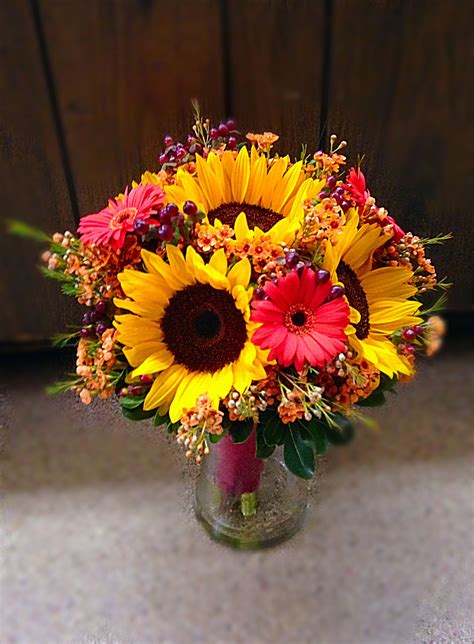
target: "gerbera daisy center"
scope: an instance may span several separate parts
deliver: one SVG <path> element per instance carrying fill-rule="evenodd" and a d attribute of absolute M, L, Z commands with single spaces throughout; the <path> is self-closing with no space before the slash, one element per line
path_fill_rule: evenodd
<path fill-rule="evenodd" d="M 228 202 L 220 205 L 214 209 L 209 211 L 208 218 L 212 225 L 217 217 L 223 224 L 233 227 L 236 219 L 242 211 L 246 214 L 248 224 L 250 228 L 257 226 L 265 232 L 271 229 L 276 223 L 282 219 L 282 215 L 268 208 L 253 204 L 249 204 L 244 202 Z"/>
<path fill-rule="evenodd" d="M 366 295 L 355 273 L 345 262 L 341 261 L 337 269 L 337 276 L 344 285 L 346 295 L 350 305 L 360 313 L 360 321 L 354 325 L 357 337 L 362 340 L 368 337 L 370 329 L 369 308 Z"/>
<path fill-rule="evenodd" d="M 285 314 L 285 325 L 290 332 L 300 335 L 308 333 L 314 327 L 314 313 L 310 308 L 304 305 L 297 304 L 291 306 Z"/>
<path fill-rule="evenodd" d="M 130 221 L 134 221 L 138 212 L 137 208 L 133 207 L 126 207 L 115 214 L 110 221 L 110 228 L 115 229 L 119 229 L 125 222 Z"/>
<path fill-rule="evenodd" d="M 226 291 L 217 289 L 208 284 L 197 284 L 189 286 L 175 293 L 168 303 L 161 321 L 164 342 L 173 355 L 176 361 L 192 371 L 213 373 L 238 359 L 247 339 L 246 323 L 243 314 L 236 306 L 232 295 Z"/>

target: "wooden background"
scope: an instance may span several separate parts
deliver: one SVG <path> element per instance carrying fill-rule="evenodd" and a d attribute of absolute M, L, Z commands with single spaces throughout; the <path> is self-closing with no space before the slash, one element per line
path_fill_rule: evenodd
<path fill-rule="evenodd" d="M 243 131 L 268 129 L 281 133 L 281 149 L 297 154 L 303 140 L 316 150 L 333 131 L 350 141 L 349 156 L 355 162 L 358 153 L 366 154 L 366 170 L 372 192 L 404 226 L 424 236 L 453 230 L 456 240 L 432 251 L 440 273 L 456 283 L 450 294 L 449 310 L 472 311 L 473 164 L 474 0 L 179 0 L 17 0 L 0 3 L 0 177 L 2 192 L 2 216 L 22 219 L 50 231 L 76 228 L 79 215 L 95 211 L 146 168 L 155 168 L 163 133 L 185 134 L 190 128 L 190 98 L 198 96 L 204 112 L 214 118 L 235 115 Z M 75 303 L 60 295 L 57 285 L 45 281 L 34 267 L 37 250 L 31 243 L 9 238 L 3 231 L 0 237 L 0 292 L 2 304 L 0 343 L 41 341 L 79 319 Z"/>

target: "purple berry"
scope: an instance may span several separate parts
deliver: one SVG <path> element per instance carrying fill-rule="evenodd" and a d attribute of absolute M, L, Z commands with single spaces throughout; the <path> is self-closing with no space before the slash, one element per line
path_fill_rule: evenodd
<path fill-rule="evenodd" d="M 219 134 L 217 129 L 215 128 L 211 128 L 209 132 L 209 136 L 212 140 L 216 140 L 218 138 Z"/>
<path fill-rule="evenodd" d="M 177 159 L 181 160 L 182 159 L 187 155 L 187 150 L 181 145 L 180 145 L 177 147 L 176 154 Z"/>
<path fill-rule="evenodd" d="M 183 212 L 189 216 L 194 216 L 197 214 L 198 210 L 196 204 L 192 201 L 189 200 L 184 203 L 183 208 Z"/>
<path fill-rule="evenodd" d="M 159 157 L 159 163 L 162 165 L 168 162 L 168 155 L 164 153 L 161 153 Z"/>
<path fill-rule="evenodd" d="M 344 190 L 343 186 L 337 186 L 334 191 L 337 194 L 342 195 L 340 196 L 344 195 L 345 189 Z"/>
<path fill-rule="evenodd" d="M 294 270 L 296 270 L 297 271 L 299 276 L 301 276 L 306 266 L 304 262 L 300 261 L 297 263 Z"/>
<path fill-rule="evenodd" d="M 402 338 L 408 341 L 413 341 L 417 335 L 414 329 L 412 328 L 406 328 L 402 333 Z"/>
<path fill-rule="evenodd" d="M 142 219 L 136 219 L 134 223 L 134 232 L 139 235 L 143 235 L 147 233 L 149 229 L 149 224 L 146 220 Z"/>
<path fill-rule="evenodd" d="M 194 144 L 196 142 L 196 138 L 194 136 L 190 135 L 188 135 L 187 138 L 187 144 L 190 145 Z"/>
<path fill-rule="evenodd" d="M 138 385 L 129 385 L 128 388 L 128 395 L 132 396 L 141 395 L 144 391 L 142 386 Z"/>
<path fill-rule="evenodd" d="M 174 228 L 177 228 L 182 226 L 184 222 L 184 217 L 183 213 L 178 213 L 178 215 L 177 215 L 171 219 L 171 223 Z"/>
<path fill-rule="evenodd" d="M 86 338 L 91 336 L 91 329 L 86 327 L 80 329 L 80 335 L 82 338 Z"/>
<path fill-rule="evenodd" d="M 292 250 L 291 250 L 286 254 L 285 259 L 285 263 L 287 267 L 292 269 L 296 267 L 300 260 L 300 256 L 299 255 L 296 251 Z"/>
<path fill-rule="evenodd" d="M 339 298 L 343 296 L 345 291 L 343 287 L 339 285 L 335 285 L 331 287 L 329 295 L 330 299 L 335 299 Z"/>
<path fill-rule="evenodd" d="M 90 314 L 91 312 L 89 311 L 85 313 L 84 314 L 82 320 L 83 325 L 86 326 L 91 324 Z"/>
<path fill-rule="evenodd" d="M 101 316 L 105 315 L 105 314 L 107 310 L 107 302 L 103 300 L 100 301 L 95 304 L 95 310 L 98 315 Z"/>
<path fill-rule="evenodd" d="M 169 203 L 166 207 L 167 212 L 171 218 L 175 216 L 179 213 L 179 209 L 177 205 L 174 203 Z"/>
<path fill-rule="evenodd" d="M 334 199 L 335 199 L 338 205 L 341 206 L 343 199 L 342 195 L 334 191 L 335 192 L 332 192 L 330 196 Z"/>
<path fill-rule="evenodd" d="M 98 321 L 95 327 L 96 334 L 99 336 L 100 336 L 109 328 L 107 324 L 105 322 L 101 321 Z"/>
<path fill-rule="evenodd" d="M 265 297 L 265 290 L 262 288 L 256 288 L 254 291 L 254 298 L 258 300 L 263 300 Z"/>
<path fill-rule="evenodd" d="M 318 195 L 318 199 L 322 200 L 328 197 L 328 193 L 325 191 L 321 191 Z"/>
<path fill-rule="evenodd" d="M 229 118 L 226 122 L 226 125 L 229 131 L 235 131 L 237 128 L 237 124 L 235 120 L 233 118 Z"/>
<path fill-rule="evenodd" d="M 327 187 L 331 190 L 332 190 L 336 187 L 337 181 L 336 177 L 331 175 L 332 176 L 327 177 L 326 182 Z"/>
<path fill-rule="evenodd" d="M 218 128 L 218 133 L 220 137 L 227 137 L 229 134 L 229 130 L 226 124 L 221 122 Z"/>
<path fill-rule="evenodd" d="M 229 150 L 233 150 L 236 149 L 237 145 L 237 140 L 235 137 L 231 136 L 228 139 L 227 143 L 227 147 Z"/>
<path fill-rule="evenodd" d="M 318 282 L 322 284 L 326 283 L 329 279 L 330 275 L 328 271 L 324 269 L 317 270 L 317 274 Z"/>
<path fill-rule="evenodd" d="M 173 231 L 170 225 L 168 224 L 161 224 L 158 228 L 158 236 L 164 241 L 170 241 L 173 237 Z"/>
<path fill-rule="evenodd" d="M 416 352 L 416 350 L 414 346 L 410 344 L 406 344 L 405 347 L 405 352 L 409 354 L 410 355 L 414 355 Z"/>
<path fill-rule="evenodd" d="M 340 205 L 344 213 L 347 212 L 350 207 L 351 207 L 351 203 L 348 201 L 344 199 L 343 199 Z"/>
<path fill-rule="evenodd" d="M 170 135 L 166 135 L 163 140 L 164 145 L 166 148 L 171 146 L 174 144 L 174 140 L 172 136 Z"/>
<path fill-rule="evenodd" d="M 424 333 L 424 330 L 422 326 L 420 325 L 415 325 L 413 328 L 414 331 L 416 335 L 420 335 Z"/>
<path fill-rule="evenodd" d="M 189 146 L 189 152 L 191 155 L 202 154 L 202 145 L 198 143 L 195 143 Z"/>
<path fill-rule="evenodd" d="M 171 216 L 168 211 L 167 207 L 166 206 L 162 208 L 161 208 L 158 216 L 160 223 L 167 224 L 169 224 L 171 220 Z"/>

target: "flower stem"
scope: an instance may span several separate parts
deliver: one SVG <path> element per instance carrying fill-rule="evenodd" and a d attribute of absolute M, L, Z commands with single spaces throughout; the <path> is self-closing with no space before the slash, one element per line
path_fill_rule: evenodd
<path fill-rule="evenodd" d="M 257 507 L 257 503 L 256 492 L 249 492 L 241 494 L 240 501 L 242 515 L 245 517 L 249 517 L 256 514 Z"/>

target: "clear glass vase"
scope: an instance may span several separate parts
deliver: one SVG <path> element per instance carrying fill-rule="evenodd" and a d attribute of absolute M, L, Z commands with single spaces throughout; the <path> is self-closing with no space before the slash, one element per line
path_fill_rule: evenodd
<path fill-rule="evenodd" d="M 203 460 L 195 488 L 194 506 L 197 517 L 213 539 L 241 549 L 257 549 L 277 544 L 293 536 L 303 524 L 308 502 L 308 483 L 294 476 L 285 466 L 281 448 L 277 448 L 270 458 L 262 459 L 256 457 L 256 435 L 254 430 L 245 443 L 234 443 L 228 433 L 217 443 L 210 446 L 210 453 Z"/>

